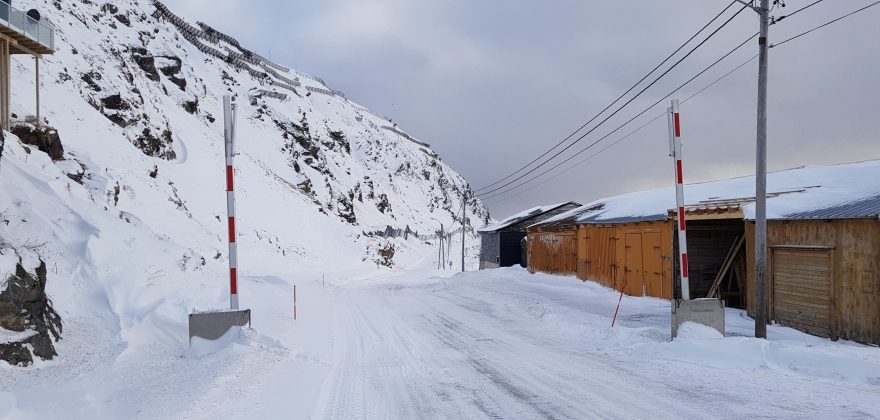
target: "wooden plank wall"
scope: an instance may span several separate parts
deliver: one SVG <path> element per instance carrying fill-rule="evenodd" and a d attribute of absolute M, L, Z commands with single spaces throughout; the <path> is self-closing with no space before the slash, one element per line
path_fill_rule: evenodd
<path fill-rule="evenodd" d="M 616 235 L 616 229 L 612 226 L 585 225 L 578 229 L 579 248 L 578 253 L 578 278 L 585 281 L 589 280 L 597 282 L 604 286 L 619 290 L 617 282 Z"/>
<path fill-rule="evenodd" d="M 800 221 L 768 221 L 768 246 L 825 246 L 834 248 L 833 257 L 833 327 L 835 336 L 867 343 L 880 344 L 880 222 L 876 218 L 866 219 L 808 220 Z M 755 290 L 754 267 L 754 222 L 746 222 L 747 243 L 748 289 L 747 308 L 749 315 L 754 316 L 755 311 L 753 291 Z M 768 251 L 767 299 L 769 308 L 773 306 L 772 297 L 770 271 L 773 262 Z"/>
<path fill-rule="evenodd" d="M 575 231 L 568 231 L 564 232 L 529 232 L 529 239 L 528 248 L 529 258 L 528 262 L 529 270 L 533 273 L 537 271 L 553 274 L 568 275 L 575 275 L 577 268 L 577 257 L 578 245 Z"/>
<path fill-rule="evenodd" d="M 658 221 L 607 225 L 582 225 L 578 230 L 578 279 L 596 282 L 619 291 L 627 281 L 626 294 L 641 297 L 645 292 L 650 296 L 668 299 L 672 298 L 672 221 Z"/>

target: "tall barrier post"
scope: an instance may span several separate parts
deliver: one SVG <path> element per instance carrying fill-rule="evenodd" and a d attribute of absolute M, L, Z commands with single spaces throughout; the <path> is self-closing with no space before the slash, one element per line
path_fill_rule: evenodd
<path fill-rule="evenodd" d="M 681 142 L 681 122 L 678 100 L 672 100 L 671 106 L 668 110 L 670 156 L 673 157 L 675 171 L 677 226 L 679 246 L 680 280 L 682 299 L 673 299 L 671 303 L 671 335 L 673 339 L 677 336 L 679 327 L 686 322 L 693 322 L 713 327 L 723 335 L 725 331 L 725 315 L 724 302 L 719 299 L 698 298 L 692 300 L 690 294 L 688 264 L 688 253 L 686 231 L 686 217 L 684 196 Z"/>
<path fill-rule="evenodd" d="M 229 239 L 229 260 L 230 310 L 193 311 L 189 316 L 189 333 L 191 346 L 193 337 L 198 337 L 205 340 L 216 340 L 223 336 L 233 328 L 250 325 L 251 313 L 249 309 L 239 310 L 237 275 L 237 249 L 235 215 L 234 184 L 233 180 L 234 170 L 235 138 L 235 126 L 236 106 L 229 95 L 224 95 L 223 100 L 225 157 L 226 162 L 225 169 Z"/>
<path fill-rule="evenodd" d="M 228 228 L 229 238 L 229 269 L 230 291 L 230 309 L 237 310 L 239 306 L 237 288 L 237 252 L 235 215 L 234 174 L 235 128 L 236 104 L 232 103 L 232 99 L 230 95 L 224 95 L 223 100 L 226 172 Z"/>

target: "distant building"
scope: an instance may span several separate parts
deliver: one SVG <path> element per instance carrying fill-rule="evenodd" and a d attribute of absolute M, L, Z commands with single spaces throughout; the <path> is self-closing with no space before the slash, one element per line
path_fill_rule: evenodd
<path fill-rule="evenodd" d="M 768 174 L 767 225 L 767 306 L 768 320 L 818 336 L 880 344 L 880 160 L 829 166 L 808 166 Z M 677 251 L 675 193 L 672 187 L 605 198 L 529 226 L 529 270 L 561 274 L 576 274 L 579 279 L 594 281 L 631 295 L 666 298 L 681 297 Z M 755 218 L 755 178 L 751 176 L 684 186 L 690 298 L 720 297 L 733 307 L 746 308 L 749 315 L 755 314 Z M 562 248 L 568 261 L 563 262 L 559 257 Z M 565 253 L 576 253 L 575 259 Z"/>
<path fill-rule="evenodd" d="M 478 229 L 481 236 L 480 269 L 506 267 L 519 264 L 525 266 L 522 260 L 521 241 L 526 235 L 526 227 L 576 208 L 581 204 L 574 202 L 568 202 L 552 205 L 532 208 L 509 217 L 497 223 Z"/>

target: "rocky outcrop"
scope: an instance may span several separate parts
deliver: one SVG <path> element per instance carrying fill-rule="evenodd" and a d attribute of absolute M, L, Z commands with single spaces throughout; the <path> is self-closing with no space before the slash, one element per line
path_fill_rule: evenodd
<path fill-rule="evenodd" d="M 11 132 L 20 138 L 22 143 L 35 146 L 41 151 L 45 152 L 54 161 L 63 159 L 64 151 L 57 129 L 43 125 L 37 127 L 33 124 L 29 122 L 22 122 L 20 123 L 14 123 L 11 128 Z"/>
<path fill-rule="evenodd" d="M 45 360 L 50 360 L 57 355 L 53 343 L 58 341 L 62 332 L 62 321 L 45 292 L 47 270 L 45 262 L 42 262 L 33 275 L 27 272 L 21 264 L 16 265 L 16 272 L 5 280 L 5 289 L 0 294 L 0 326 L 4 331 L 0 330 L 0 358 L 12 365 L 27 366 L 33 363 L 33 355 Z"/>

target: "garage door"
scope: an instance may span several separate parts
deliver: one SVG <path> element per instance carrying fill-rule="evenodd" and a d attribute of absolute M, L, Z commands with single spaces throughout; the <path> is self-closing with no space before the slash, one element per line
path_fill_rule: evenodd
<path fill-rule="evenodd" d="M 833 307 L 832 292 L 832 252 L 828 249 L 773 249 L 772 271 L 773 285 L 773 317 L 781 325 L 792 327 L 810 334 L 828 338 L 832 338 L 832 311 Z"/>

